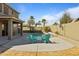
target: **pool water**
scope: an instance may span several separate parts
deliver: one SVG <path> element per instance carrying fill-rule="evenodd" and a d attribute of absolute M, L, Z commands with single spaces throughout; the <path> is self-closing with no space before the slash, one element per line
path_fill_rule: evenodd
<path fill-rule="evenodd" d="M 30 33 L 27 35 L 31 35 L 38 40 L 43 40 L 41 39 L 43 34 L 44 33 Z"/>
<path fill-rule="evenodd" d="M 42 36 L 44 34 L 42 33 L 29 33 L 36 36 Z"/>
<path fill-rule="evenodd" d="M 33 42 L 37 42 L 39 40 L 44 41 L 42 42 L 48 43 L 49 42 L 50 34 L 37 33 L 29 33 L 27 37 L 29 37 L 27 38 Z"/>

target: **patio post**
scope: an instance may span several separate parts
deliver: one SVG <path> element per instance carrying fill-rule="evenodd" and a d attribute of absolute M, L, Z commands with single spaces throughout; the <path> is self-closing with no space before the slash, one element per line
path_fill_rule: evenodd
<path fill-rule="evenodd" d="M 16 34 L 17 36 L 18 34 L 18 23 L 17 23 L 15 28 Z"/>
<path fill-rule="evenodd" d="M 0 23 L 0 38 L 2 35 L 2 23 Z"/>
<path fill-rule="evenodd" d="M 8 28 L 7 30 L 8 24 L 6 23 L 4 23 L 4 26 L 5 36 L 7 35 L 7 32 Z"/>
<path fill-rule="evenodd" d="M 21 30 L 21 37 L 23 34 L 23 26 L 22 28 L 23 24 L 22 23 L 20 24 Z"/>
<path fill-rule="evenodd" d="M 9 19 L 8 22 L 8 39 L 11 40 L 13 35 L 13 23 L 12 19 Z"/>
<path fill-rule="evenodd" d="M 17 28 L 16 31 L 18 35 L 18 22 L 17 24 Z"/>

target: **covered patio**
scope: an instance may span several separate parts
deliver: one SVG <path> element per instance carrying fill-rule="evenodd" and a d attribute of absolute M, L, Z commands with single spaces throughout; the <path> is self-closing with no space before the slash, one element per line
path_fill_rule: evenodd
<path fill-rule="evenodd" d="M 22 28 L 23 24 L 22 26 L 23 23 L 24 22 L 14 17 L 8 16 L 0 16 L 0 38 L 6 36 L 7 36 L 9 41 L 10 40 L 14 37 L 12 36 L 15 36 L 19 34 L 22 36 L 23 33 Z"/>

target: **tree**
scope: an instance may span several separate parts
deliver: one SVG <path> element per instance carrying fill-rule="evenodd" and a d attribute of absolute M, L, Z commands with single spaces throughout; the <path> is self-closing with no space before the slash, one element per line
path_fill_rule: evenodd
<path fill-rule="evenodd" d="M 28 21 L 28 23 L 30 30 L 31 31 L 33 27 L 31 26 L 35 24 L 35 20 L 33 19 L 36 19 L 32 16 L 31 15 Z"/>
<path fill-rule="evenodd" d="M 45 27 L 46 21 L 46 19 L 42 19 L 43 27 Z"/>
<path fill-rule="evenodd" d="M 64 13 L 64 14 L 60 20 L 60 26 L 64 32 L 64 36 L 65 34 L 65 24 L 63 27 L 62 24 L 64 24 L 72 22 L 72 17 L 71 19 L 70 14 L 66 13 Z"/>
<path fill-rule="evenodd" d="M 67 13 L 65 13 L 60 20 L 60 24 L 63 24 L 70 23 L 72 20 L 69 14 Z"/>
<path fill-rule="evenodd" d="M 58 25 L 58 23 L 56 22 L 52 25 Z"/>

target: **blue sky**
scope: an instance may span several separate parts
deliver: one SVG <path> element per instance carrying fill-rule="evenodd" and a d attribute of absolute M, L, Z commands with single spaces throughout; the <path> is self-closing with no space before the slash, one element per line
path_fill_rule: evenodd
<path fill-rule="evenodd" d="M 56 15 L 71 8 L 71 9 L 79 6 L 79 4 L 77 3 L 72 3 L 74 4 L 70 3 L 13 3 L 11 4 L 10 4 L 13 8 L 20 12 L 20 17 L 21 19 L 26 21 L 27 19 L 28 21 L 29 16 L 34 16 L 36 20 L 38 20 L 42 18 L 44 17 L 42 16 L 47 16 L 45 15 L 50 16 L 50 14 L 52 19 L 55 15 Z"/>

